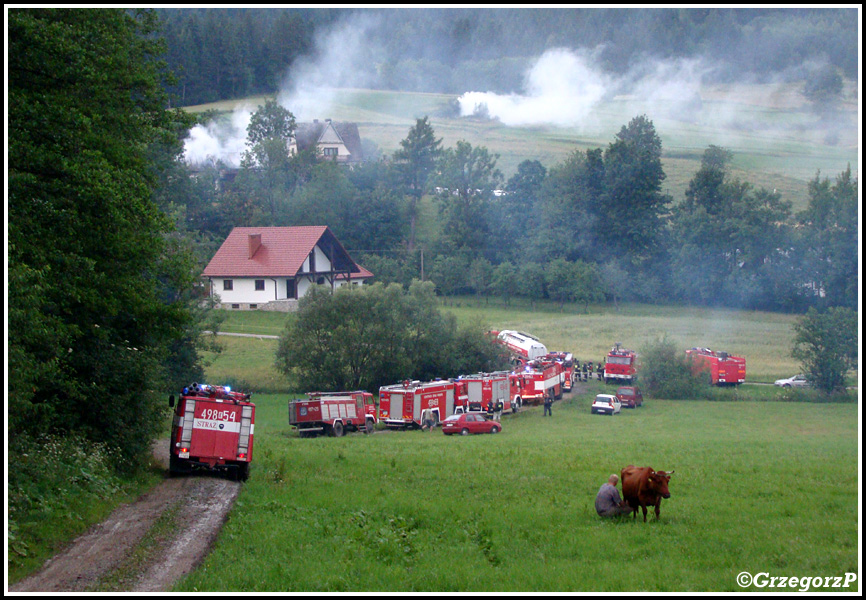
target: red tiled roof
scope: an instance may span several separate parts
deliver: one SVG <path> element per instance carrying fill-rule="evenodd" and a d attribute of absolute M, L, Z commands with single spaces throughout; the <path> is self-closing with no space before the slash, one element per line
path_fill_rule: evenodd
<path fill-rule="evenodd" d="M 206 277 L 286 277 L 295 276 L 301 269 L 305 260 L 319 241 L 326 233 L 335 241 L 347 260 L 354 264 L 330 232 L 326 226 L 302 226 L 298 227 L 240 227 L 234 228 L 202 273 Z M 249 235 L 261 234 L 261 245 L 251 259 L 249 255 L 250 246 Z M 368 278 L 373 275 L 362 268 L 361 273 L 352 273 L 352 278 L 360 277 L 365 271 Z"/>

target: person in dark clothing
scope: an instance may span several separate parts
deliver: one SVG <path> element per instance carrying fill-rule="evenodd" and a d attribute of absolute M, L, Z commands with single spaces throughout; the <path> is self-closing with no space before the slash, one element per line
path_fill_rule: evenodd
<path fill-rule="evenodd" d="M 616 487 L 620 477 L 613 473 L 609 478 L 607 483 L 603 484 L 599 490 L 595 502 L 595 507 L 599 516 L 606 517 L 611 517 L 626 514 L 630 514 L 634 509 L 628 505 L 626 501 L 622 500 Z"/>
<path fill-rule="evenodd" d="M 544 416 L 552 416 L 552 406 L 553 400 L 552 395 L 548 394 L 549 395 L 545 395 L 544 402 Z"/>

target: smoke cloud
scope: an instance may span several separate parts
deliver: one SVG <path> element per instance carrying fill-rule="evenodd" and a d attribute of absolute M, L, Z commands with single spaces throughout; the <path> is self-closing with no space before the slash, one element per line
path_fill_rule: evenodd
<path fill-rule="evenodd" d="M 596 120 L 595 113 L 601 106 L 615 100 L 633 117 L 638 111 L 650 114 L 662 111 L 667 115 L 683 115 L 684 111 L 693 111 L 700 102 L 698 91 L 705 70 L 699 60 L 649 61 L 618 77 L 607 74 L 602 69 L 597 58 L 602 48 L 589 51 L 558 48 L 546 51 L 526 72 L 522 94 L 501 95 L 491 92 L 470 91 L 459 97 L 461 116 L 481 115 L 496 119 L 509 126 L 553 125 L 583 129 Z"/>
<path fill-rule="evenodd" d="M 228 166 L 239 166 L 243 150 L 245 149 L 246 133 L 254 109 L 250 107 L 244 107 L 234 111 L 227 122 L 222 121 L 196 125 L 190 130 L 184 149 L 184 159 L 190 164 L 197 165 L 216 164 L 220 162 Z"/>
<path fill-rule="evenodd" d="M 544 124 L 558 124 L 570 126 L 579 126 L 584 123 L 596 106 L 608 95 L 612 85 L 612 79 L 600 70 L 590 54 L 562 49 L 554 49 L 546 52 L 538 59 L 526 75 L 523 94 L 502 95 L 490 92 L 468 92 L 459 97 L 461 116 L 468 116 L 485 111 L 489 117 L 498 119 L 508 126 L 518 126 Z"/>

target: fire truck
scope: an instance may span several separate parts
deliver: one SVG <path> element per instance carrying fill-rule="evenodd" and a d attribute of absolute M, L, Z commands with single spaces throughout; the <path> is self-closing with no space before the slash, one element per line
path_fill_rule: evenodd
<path fill-rule="evenodd" d="M 709 376 L 711 385 L 739 385 L 745 381 L 746 371 L 746 358 L 731 355 L 726 352 L 715 352 L 707 348 L 693 348 L 685 352 L 692 362 L 692 369 L 694 373 L 706 372 Z"/>
<path fill-rule="evenodd" d="M 421 413 L 427 409 L 432 411 L 436 423 L 455 413 L 455 409 L 461 401 L 457 396 L 464 387 L 451 380 L 438 380 L 429 382 L 411 381 L 407 380 L 402 383 L 381 387 L 379 393 L 379 418 L 389 428 L 421 427 Z"/>
<path fill-rule="evenodd" d="M 509 377 L 512 402 L 519 407 L 525 404 L 540 404 L 548 395 L 555 400 L 562 398 L 562 363 L 541 358 L 525 362 L 521 368 L 511 373 Z"/>
<path fill-rule="evenodd" d="M 322 392 L 309 392 L 306 399 L 289 400 L 289 423 L 297 429 L 300 437 L 313 437 L 322 433 L 335 437 L 342 437 L 346 431 L 362 431 L 367 434 L 372 432 L 377 419 L 375 405 L 371 393 L 362 391 L 328 393 Z"/>
<path fill-rule="evenodd" d="M 460 376 L 457 381 L 465 384 L 467 392 L 466 402 L 463 406 L 466 412 L 486 412 L 492 401 L 494 405 L 501 401 L 503 405 L 503 411 L 517 412 L 518 406 L 512 402 L 510 391 L 509 373 L 506 371 L 490 373 L 482 373 Z"/>
<path fill-rule="evenodd" d="M 564 352 L 550 352 L 547 356 L 547 358 L 561 364 L 562 368 L 562 383 L 563 391 L 568 392 L 572 390 L 574 379 L 574 361 L 572 353 Z"/>
<path fill-rule="evenodd" d="M 252 459 L 255 412 L 255 405 L 250 400 L 250 394 L 234 392 L 228 387 L 193 383 L 182 390 L 176 408 L 174 395 L 169 396 L 169 406 L 175 408 L 171 430 L 169 474 L 190 472 L 197 469 L 224 471 L 232 475 L 238 480 L 248 480 L 250 463 Z"/>
<path fill-rule="evenodd" d="M 548 350 L 538 339 L 531 335 L 521 332 L 510 330 L 504 330 L 497 332 L 490 332 L 496 334 L 497 341 L 505 346 L 515 359 L 521 360 L 525 361 L 543 357 L 548 354 Z"/>
<path fill-rule="evenodd" d="M 636 378 L 636 353 L 627 349 L 621 348 L 621 344 L 617 342 L 607 355 L 605 359 L 604 372 L 604 377 L 605 383 L 632 383 Z"/>

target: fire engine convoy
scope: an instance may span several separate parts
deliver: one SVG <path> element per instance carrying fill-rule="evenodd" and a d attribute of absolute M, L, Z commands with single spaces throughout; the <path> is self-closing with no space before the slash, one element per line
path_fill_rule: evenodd
<path fill-rule="evenodd" d="M 692 368 L 694 373 L 705 372 L 709 375 L 711 385 L 739 385 L 745 381 L 746 369 L 746 363 L 745 358 L 731 355 L 726 352 L 715 352 L 707 348 L 692 348 L 685 353 L 692 360 Z"/>
<path fill-rule="evenodd" d="M 300 437 L 311 437 L 321 433 L 340 438 L 347 431 L 363 431 L 370 434 L 377 420 L 375 405 L 371 393 L 361 391 L 332 393 L 312 392 L 307 394 L 307 399 L 289 400 L 289 423 L 297 429 Z"/>
<path fill-rule="evenodd" d="M 636 353 L 628 349 L 620 348 L 621 345 L 618 341 L 605 357 L 604 374 L 604 379 L 605 383 L 611 383 L 630 384 L 636 379 Z"/>
<path fill-rule="evenodd" d="M 255 405 L 250 400 L 250 395 L 232 391 L 229 387 L 194 384 L 183 389 L 175 408 L 171 433 L 169 470 L 171 474 L 190 472 L 195 469 L 227 471 L 239 480 L 246 480 L 249 475 L 249 468 L 252 458 L 255 412 Z M 174 395 L 169 397 L 169 407 L 175 407 Z"/>

